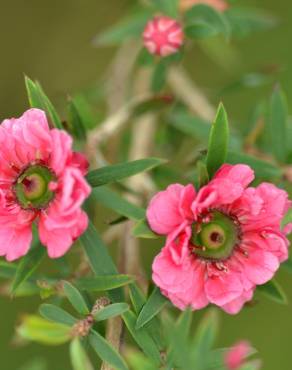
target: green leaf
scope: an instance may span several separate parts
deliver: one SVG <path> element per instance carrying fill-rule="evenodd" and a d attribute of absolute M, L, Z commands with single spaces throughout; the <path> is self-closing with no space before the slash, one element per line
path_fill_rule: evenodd
<path fill-rule="evenodd" d="M 136 329 L 140 329 L 141 328 L 160 312 L 166 304 L 167 303 L 167 299 L 161 294 L 159 288 L 155 287 L 152 293 L 146 303 L 143 307 L 138 317 L 136 325 Z"/>
<path fill-rule="evenodd" d="M 153 232 L 150 228 L 146 219 L 144 219 L 139 221 L 138 221 L 136 225 L 134 227 L 132 231 L 132 235 L 138 238 L 155 239 L 157 239 L 159 236 Z"/>
<path fill-rule="evenodd" d="M 151 12 L 145 10 L 136 12 L 122 20 L 118 23 L 104 32 L 96 36 L 93 42 L 97 46 L 109 46 L 118 44 L 123 42 L 129 38 L 135 38 L 142 33 L 145 26 L 147 22 L 151 16 Z"/>
<path fill-rule="evenodd" d="M 119 181 L 124 179 L 135 175 L 141 172 L 148 171 L 162 164 L 166 163 L 165 159 L 153 158 L 146 158 L 144 159 L 136 160 L 131 162 L 127 162 L 104 167 L 91 171 L 87 176 L 87 180 L 92 187 L 95 187 Z"/>
<path fill-rule="evenodd" d="M 46 319 L 50 321 L 57 322 L 57 323 L 72 327 L 78 320 L 75 318 L 70 314 L 61 308 L 52 304 L 42 304 L 39 309 L 40 314 Z"/>
<path fill-rule="evenodd" d="M 126 353 L 126 357 L 131 367 L 131 369 L 136 370 L 157 370 L 157 366 L 151 360 L 145 356 L 140 352 L 136 351 L 129 351 Z"/>
<path fill-rule="evenodd" d="M 206 161 L 208 172 L 211 179 L 215 173 L 225 161 L 226 159 L 229 140 L 229 128 L 227 116 L 224 106 L 220 102 L 215 120 L 212 126 L 209 138 L 207 158 Z"/>
<path fill-rule="evenodd" d="M 33 246 L 29 253 L 22 258 L 17 268 L 14 279 L 13 281 L 11 291 L 14 295 L 16 291 L 23 282 L 24 282 L 33 274 L 40 264 L 45 254 L 45 249 L 38 241 L 35 246 Z"/>
<path fill-rule="evenodd" d="M 94 368 L 90 361 L 89 357 L 85 351 L 79 338 L 76 338 L 71 342 L 70 347 L 70 356 L 73 369 L 74 370 L 94 370 Z"/>
<path fill-rule="evenodd" d="M 152 338 L 151 338 L 149 334 L 145 328 L 137 329 L 136 328 L 136 324 L 137 318 L 135 314 L 131 311 L 127 311 L 122 315 L 125 323 L 129 331 L 133 337 L 134 339 L 143 351 L 145 354 L 155 361 L 155 363 L 159 364 L 160 362 L 160 353 Z"/>
<path fill-rule="evenodd" d="M 74 99 L 69 101 L 69 107 L 68 105 L 69 113 L 69 120 L 72 127 L 73 134 L 79 139 L 81 140 L 85 140 L 86 138 L 86 128 L 84 124 L 83 119 L 79 110 L 79 106 L 76 103 Z"/>
<path fill-rule="evenodd" d="M 197 166 L 199 184 L 200 188 L 207 184 L 209 181 L 209 176 L 208 171 L 206 165 L 203 161 L 199 160 L 198 159 Z"/>
<path fill-rule="evenodd" d="M 69 341 L 71 337 L 71 328 L 67 326 L 60 324 L 51 322 L 41 318 L 41 317 L 34 315 L 25 316 L 21 324 L 17 329 L 17 332 L 20 337 L 26 339 L 40 343 L 48 345 L 59 345 L 65 343 Z"/>
<path fill-rule="evenodd" d="M 292 273 L 292 261 L 290 258 L 281 264 L 282 268 L 284 268 L 287 272 Z"/>
<path fill-rule="evenodd" d="M 86 315 L 89 314 L 89 310 L 85 300 L 79 290 L 70 283 L 64 280 L 63 285 L 64 293 L 70 302 L 77 312 L 78 312 L 82 315 Z"/>
<path fill-rule="evenodd" d="M 109 305 L 99 310 L 94 316 L 95 320 L 97 321 L 101 321 L 106 320 L 113 317 L 122 315 L 124 313 L 129 310 L 129 308 L 128 304 L 124 303 L 115 303 L 110 305 Z"/>
<path fill-rule="evenodd" d="M 230 164 L 236 164 L 240 163 L 249 165 L 255 172 L 256 176 L 262 179 L 268 179 L 279 178 L 282 176 L 282 172 L 280 168 L 268 162 L 261 160 L 257 158 L 243 153 L 228 151 L 227 155 L 226 162 Z"/>
<path fill-rule="evenodd" d="M 191 25 L 200 23 L 204 23 L 208 25 L 216 31 L 216 33 L 222 33 L 228 39 L 230 35 L 230 27 L 227 19 L 226 18 L 224 13 L 219 12 L 212 7 L 204 4 L 198 4 L 189 9 L 185 14 L 185 18 L 187 27 L 191 26 Z"/>
<path fill-rule="evenodd" d="M 279 283 L 274 280 L 276 279 L 273 279 L 263 285 L 259 285 L 257 288 L 258 291 L 263 294 L 267 297 L 276 302 L 282 304 L 287 304 L 288 300 L 287 301 L 287 297 Z"/>
<path fill-rule="evenodd" d="M 97 276 L 102 275 L 114 274 L 118 274 L 117 269 L 111 257 L 108 252 L 108 250 L 99 236 L 93 224 L 90 221 L 88 228 L 84 234 L 79 238 L 82 244 L 88 259 L 90 265 L 92 269 Z M 120 288 L 113 290 L 109 291 L 110 298 L 116 302 L 120 302 L 124 300 L 124 296 L 123 292 Z"/>
<path fill-rule="evenodd" d="M 48 98 L 45 94 L 41 86 L 38 82 L 34 82 L 27 77 L 25 77 L 25 82 L 28 95 L 29 99 L 30 106 L 33 108 L 37 108 L 41 109 L 45 111 L 49 119 L 54 126 L 59 129 L 63 129 L 63 126 L 61 120 L 58 115 L 54 107 Z"/>
<path fill-rule="evenodd" d="M 133 220 L 141 220 L 145 215 L 145 211 L 144 209 L 133 204 L 128 201 L 115 192 L 111 190 L 104 186 L 92 189 L 92 195 L 94 199 L 104 206 L 116 212 L 121 215 Z"/>
<path fill-rule="evenodd" d="M 116 369 L 121 370 L 128 370 L 127 364 L 126 364 L 122 358 L 112 346 L 99 334 L 96 331 L 92 330 L 89 336 L 89 341 L 91 345 L 101 359 L 106 362 L 112 366 Z"/>
<path fill-rule="evenodd" d="M 287 141 L 288 133 L 287 126 L 288 112 L 286 99 L 282 90 L 278 87 L 276 87 L 273 93 L 270 101 L 269 116 L 268 121 L 269 131 L 271 146 L 272 151 L 276 159 L 280 162 L 285 163 L 288 154 Z"/>
<path fill-rule="evenodd" d="M 161 335 L 161 327 L 160 322 L 157 317 L 155 317 L 147 323 L 144 328 L 145 328 L 147 332 L 152 338 L 155 342 L 159 349 L 162 350 L 164 345 L 164 341 Z M 145 304 L 146 302 L 146 298 L 139 288 L 138 288 L 137 284 L 131 284 L 129 287 L 130 298 L 134 308 L 135 314 L 138 315 Z"/>
<path fill-rule="evenodd" d="M 113 274 L 117 274 L 117 270 L 105 246 L 97 233 L 92 223 L 90 223 L 88 229 L 80 238 L 92 269 L 96 275 Z M 141 328 L 138 333 L 135 328 L 136 318 L 135 314 L 128 311 L 123 314 L 123 318 L 129 330 L 138 344 L 140 344 L 146 353 L 155 357 L 159 352 L 155 343 L 148 333 Z M 124 301 L 124 296 L 123 291 L 120 289 L 108 291 L 108 293 L 113 302 L 119 302 Z"/>
<path fill-rule="evenodd" d="M 156 11 L 160 12 L 171 17 L 176 18 L 178 17 L 178 14 L 179 0 L 152 0 L 151 3 Z"/>
<path fill-rule="evenodd" d="M 277 20 L 272 16 L 266 12 L 262 10 L 256 9 L 252 9 L 240 7 L 233 7 L 233 6 L 225 11 L 225 15 L 227 18 L 231 27 L 232 36 L 241 38 L 249 35 L 255 32 L 260 31 L 264 31 L 274 27 L 277 25 Z"/>
<path fill-rule="evenodd" d="M 117 274 L 117 270 L 115 265 L 112 259 L 109 254 L 107 249 L 92 223 L 90 223 L 88 228 L 84 234 L 79 238 L 84 248 L 88 258 L 91 267 L 95 274 L 100 275 L 113 274 Z"/>
<path fill-rule="evenodd" d="M 160 62 L 155 65 L 153 72 L 151 83 L 151 89 L 153 93 L 157 93 L 161 91 L 165 85 L 166 81 L 167 72 L 167 68 L 168 64 L 163 60 L 160 61 Z"/>
<path fill-rule="evenodd" d="M 199 21 L 193 23 L 185 28 L 185 32 L 186 36 L 191 38 L 198 39 L 202 39 L 214 36 L 218 33 L 218 29 L 214 28 L 212 24 L 201 21 Z"/>
<path fill-rule="evenodd" d="M 15 274 L 17 269 L 17 265 L 12 263 L 9 263 L 4 261 L 0 261 L 0 278 L 8 279 L 13 278 Z"/>
<path fill-rule="evenodd" d="M 197 328 L 193 343 L 194 350 L 192 354 L 198 370 L 203 369 L 207 366 L 209 354 L 215 341 L 218 330 L 218 312 L 214 309 L 209 310 L 200 323 L 199 327 Z"/>
<path fill-rule="evenodd" d="M 105 291 L 115 289 L 129 284 L 133 282 L 134 281 L 134 277 L 129 275 L 121 275 L 118 274 L 114 275 L 107 275 L 97 276 L 90 278 L 81 278 L 76 281 L 76 283 L 80 289 L 83 289 L 87 291 Z"/>

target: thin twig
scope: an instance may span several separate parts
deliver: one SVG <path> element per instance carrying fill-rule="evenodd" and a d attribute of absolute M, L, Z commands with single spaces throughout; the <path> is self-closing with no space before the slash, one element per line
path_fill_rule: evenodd
<path fill-rule="evenodd" d="M 168 78 L 168 82 L 170 86 L 175 93 L 177 97 L 183 101 L 191 110 L 204 120 L 208 122 L 212 122 L 214 118 L 216 113 L 215 109 L 203 93 L 200 88 L 197 87 L 185 70 L 181 67 L 173 67 L 169 69 Z"/>

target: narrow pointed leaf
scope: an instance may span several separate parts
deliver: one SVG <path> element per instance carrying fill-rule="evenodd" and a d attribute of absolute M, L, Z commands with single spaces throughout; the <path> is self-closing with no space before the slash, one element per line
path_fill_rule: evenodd
<path fill-rule="evenodd" d="M 205 163 L 200 160 L 197 162 L 197 166 L 198 176 L 199 184 L 200 188 L 207 184 L 209 181 L 209 176 L 207 168 Z"/>
<path fill-rule="evenodd" d="M 118 194 L 104 186 L 96 188 L 92 190 L 92 197 L 101 204 L 106 207 L 116 212 L 121 215 L 133 220 L 140 220 L 145 217 L 145 211 L 144 209 L 133 204 L 129 202 Z"/>
<path fill-rule="evenodd" d="M 76 338 L 71 342 L 70 347 L 70 354 L 73 370 L 94 370 L 94 368 L 90 361 L 89 357 L 85 351 L 79 338 Z"/>
<path fill-rule="evenodd" d="M 193 351 L 192 355 L 198 369 L 198 370 L 205 369 L 208 362 L 208 356 L 211 349 L 215 341 L 218 330 L 218 312 L 214 309 L 210 309 L 207 313 L 200 323 L 200 324 L 196 331 L 193 344 L 194 351 Z"/>
<path fill-rule="evenodd" d="M 116 303 L 109 305 L 99 310 L 94 316 L 95 320 L 97 321 L 101 321 L 106 320 L 113 317 L 122 315 L 124 313 L 129 310 L 129 305 L 125 303 Z"/>
<path fill-rule="evenodd" d="M 138 317 L 136 325 L 136 328 L 139 329 L 145 325 L 147 323 L 161 311 L 166 304 L 167 303 L 167 299 L 161 294 L 159 288 L 155 287 L 153 291 L 145 305 L 143 307 Z"/>
<path fill-rule="evenodd" d="M 9 278 L 13 278 L 15 274 L 17 269 L 17 265 L 12 263 L 9 263 L 4 261 L 0 261 L 0 278 L 8 279 Z"/>
<path fill-rule="evenodd" d="M 132 231 L 132 235 L 138 238 L 153 239 L 157 239 L 159 236 L 152 231 L 149 226 L 146 220 L 144 219 L 139 221 L 138 221 L 136 225 L 134 227 Z"/>
<path fill-rule="evenodd" d="M 46 252 L 45 248 L 39 243 L 37 241 L 37 244 L 33 247 L 32 248 L 27 255 L 22 258 L 18 265 L 12 285 L 11 291 L 14 295 L 16 291 L 20 285 L 24 282 L 33 274 L 40 264 Z"/>
<path fill-rule="evenodd" d="M 229 140 L 229 129 L 227 115 L 223 105 L 220 103 L 215 120 L 212 126 L 209 138 L 207 158 L 206 161 L 208 172 L 211 179 L 215 173 L 226 160 L 228 146 Z"/>
<path fill-rule="evenodd" d="M 219 12 L 212 7 L 204 4 L 198 4 L 189 9 L 185 14 L 185 21 L 187 26 L 191 26 L 193 24 L 197 24 L 198 22 L 202 22 L 206 24 L 215 29 L 217 33 L 221 33 L 227 38 L 229 38 L 231 30 L 227 19 L 224 13 Z"/>
<path fill-rule="evenodd" d="M 86 129 L 81 115 L 79 111 L 78 106 L 74 100 L 71 100 L 68 107 L 69 111 L 69 118 L 72 129 L 73 132 L 76 137 L 81 140 L 85 140 L 86 138 Z"/>
<path fill-rule="evenodd" d="M 48 345 L 59 345 L 65 343 L 69 341 L 71 337 L 71 328 L 67 326 L 61 324 L 48 321 L 38 316 L 34 315 L 29 315 L 23 318 L 21 325 L 17 328 L 17 332 L 20 337 L 26 339 L 40 343 Z"/>
<path fill-rule="evenodd" d="M 279 283 L 274 280 L 270 280 L 270 281 L 263 285 L 259 285 L 257 288 L 259 292 L 263 294 L 272 300 L 278 303 L 283 304 L 287 304 L 287 297 L 284 292 L 282 288 L 279 284 Z"/>
<path fill-rule="evenodd" d="M 136 328 L 136 322 L 137 318 L 135 314 L 131 311 L 128 311 L 123 314 L 123 319 L 129 331 L 130 332 L 134 339 L 143 351 L 143 352 L 158 364 L 160 363 L 160 354 L 157 347 L 145 328 L 137 329 Z"/>
<path fill-rule="evenodd" d="M 48 98 L 45 94 L 41 86 L 38 82 L 34 82 L 27 77 L 25 77 L 25 82 L 29 100 L 30 106 L 33 108 L 38 108 L 44 110 L 52 123 L 56 128 L 62 129 L 63 127 L 62 123 L 55 109 L 52 104 Z"/>
<path fill-rule="evenodd" d="M 93 271 L 97 276 L 101 275 L 105 275 L 112 274 L 110 275 L 118 274 L 117 269 L 109 253 L 107 248 L 99 236 L 93 224 L 89 222 L 89 225 L 86 231 L 80 238 L 82 244 L 88 259 L 90 265 Z M 116 302 L 120 302 L 124 300 L 124 295 L 122 290 L 119 288 L 114 290 L 109 291 L 109 295 L 112 300 Z"/>
<path fill-rule="evenodd" d="M 90 278 L 81 278 L 76 281 L 77 286 L 81 289 L 83 289 L 87 291 L 106 291 L 115 289 L 129 284 L 133 282 L 134 281 L 134 277 L 129 275 L 121 275 L 118 274 L 114 275 L 105 275 L 97 276 Z"/>
<path fill-rule="evenodd" d="M 82 315 L 86 315 L 89 314 L 89 310 L 85 300 L 79 290 L 70 283 L 64 280 L 63 285 L 64 293 L 70 302 L 77 312 L 78 312 Z"/>
<path fill-rule="evenodd" d="M 277 87 L 274 91 L 271 98 L 270 105 L 269 120 L 268 118 L 271 148 L 276 159 L 280 162 L 285 163 L 288 154 L 287 141 L 287 122 L 288 116 L 287 105 L 285 97 L 282 91 Z"/>
<path fill-rule="evenodd" d="M 89 341 L 92 347 L 101 359 L 109 364 L 118 370 L 128 370 L 128 366 L 122 358 L 114 348 L 99 334 L 96 331 L 92 330 L 89 336 Z"/>
<path fill-rule="evenodd" d="M 61 308 L 52 304 L 42 304 L 40 307 L 39 311 L 42 316 L 50 321 L 57 322 L 57 323 L 69 326 L 73 326 L 78 320 L 75 318 L 70 314 Z"/>
<path fill-rule="evenodd" d="M 157 158 L 147 158 L 143 159 L 137 160 L 131 162 L 127 162 L 104 167 L 91 171 L 87 176 L 87 180 L 92 187 L 95 187 L 119 181 L 145 171 L 148 171 L 166 162 L 165 160 Z"/>

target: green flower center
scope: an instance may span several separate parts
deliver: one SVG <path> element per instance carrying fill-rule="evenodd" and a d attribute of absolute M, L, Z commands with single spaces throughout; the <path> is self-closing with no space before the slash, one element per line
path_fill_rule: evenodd
<path fill-rule="evenodd" d="M 22 207 L 22 208 L 27 209 L 42 209 L 48 206 L 48 205 L 54 196 L 54 192 L 49 189 L 50 182 L 55 180 L 55 176 L 47 167 L 40 165 L 34 165 L 29 167 L 20 175 L 15 183 L 14 188 L 17 199 Z"/>
<path fill-rule="evenodd" d="M 225 215 L 217 211 L 212 214 L 211 222 L 200 224 L 198 229 L 198 224 L 194 224 L 193 230 L 194 229 L 191 241 L 194 246 L 193 252 L 202 258 L 216 260 L 223 260 L 229 257 L 238 241 L 238 229 L 232 219 Z"/>

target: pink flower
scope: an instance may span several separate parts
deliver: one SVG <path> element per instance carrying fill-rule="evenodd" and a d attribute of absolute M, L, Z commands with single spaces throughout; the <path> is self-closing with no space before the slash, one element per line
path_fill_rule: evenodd
<path fill-rule="evenodd" d="M 224 12 L 228 7 L 228 3 L 224 0 L 180 0 L 180 6 L 183 11 L 190 9 L 193 6 L 199 4 L 205 4 L 210 6 L 220 12 Z"/>
<path fill-rule="evenodd" d="M 88 222 L 86 213 L 80 207 L 91 191 L 84 177 L 87 171 L 88 163 L 83 155 L 72 151 L 72 139 L 64 130 L 50 129 L 44 112 L 37 109 L 30 109 L 17 119 L 5 119 L 0 127 L 0 256 L 5 256 L 8 261 L 14 261 L 28 252 L 32 239 L 32 223 L 36 223 L 38 227 L 40 240 L 48 249 L 48 253 L 51 258 L 58 258 L 65 254 L 73 243 L 85 230 Z"/>
<path fill-rule="evenodd" d="M 228 370 L 239 370 L 246 362 L 246 358 L 252 354 L 253 350 L 248 341 L 240 341 L 227 351 L 225 355 L 224 360 L 225 365 Z M 260 362 L 256 361 L 258 362 L 254 362 L 252 363 L 260 365 Z"/>
<path fill-rule="evenodd" d="M 155 54 L 164 57 L 175 53 L 179 50 L 183 43 L 184 37 L 183 31 L 181 25 L 174 19 L 170 18 L 166 16 L 160 16 L 156 17 L 148 22 L 143 33 L 144 45 L 148 50 L 151 54 Z"/>
<path fill-rule="evenodd" d="M 147 218 L 152 231 L 167 236 L 166 244 L 153 262 L 153 280 L 163 294 L 171 300 L 174 305 L 181 309 L 188 307 L 199 310 L 211 303 L 217 305 L 230 314 L 237 314 L 246 302 L 252 299 L 256 285 L 264 284 L 272 278 L 282 262 L 287 259 L 289 242 L 280 227 L 281 220 L 291 205 L 286 192 L 269 183 L 263 183 L 255 188 L 247 186 L 254 180 L 254 174 L 250 167 L 240 164 L 234 166 L 226 164 L 221 167 L 212 180 L 197 193 L 192 185 L 185 186 L 177 184 L 171 185 L 164 191 L 160 192 L 153 197 L 147 210 Z"/>

